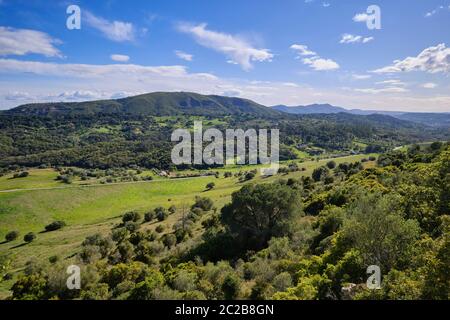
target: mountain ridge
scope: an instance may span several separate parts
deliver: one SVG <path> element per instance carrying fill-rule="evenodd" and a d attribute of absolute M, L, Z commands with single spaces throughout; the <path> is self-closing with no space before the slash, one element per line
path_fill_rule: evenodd
<path fill-rule="evenodd" d="M 154 92 L 145 94 L 118 99 L 102 100 L 79 102 L 59 102 L 27 104 L 5 111 L 6 114 L 11 114 L 16 115 L 21 114 L 41 116 L 62 115 L 77 115 L 114 114 L 121 113 L 137 115 L 168 116 L 186 114 L 196 115 L 215 116 L 232 115 L 244 113 L 253 114 L 261 116 L 268 116 L 281 115 L 282 113 L 247 99 L 232 97 L 227 97 L 216 95 L 206 95 L 190 92 Z"/>
<path fill-rule="evenodd" d="M 310 104 L 312 105 L 298 106 L 293 106 L 279 105 L 273 106 L 270 108 L 286 113 L 299 115 L 320 114 L 329 114 L 344 113 L 356 115 L 386 115 L 398 119 L 423 124 L 435 127 L 450 126 L 450 113 L 440 113 L 418 112 L 392 111 L 367 110 L 357 109 L 349 109 L 329 104 Z"/>
<path fill-rule="evenodd" d="M 268 107 L 245 98 L 231 97 L 216 95 L 204 95 L 192 92 L 153 92 L 134 96 L 117 99 L 101 100 L 78 102 L 57 102 L 26 104 L 1 112 L 1 114 L 12 115 L 43 116 L 57 117 L 62 116 L 93 116 L 97 114 L 119 114 L 153 116 L 195 115 L 219 117 L 223 116 L 245 114 L 262 117 L 268 117 L 292 115 L 308 115 L 335 114 L 342 113 L 363 116 L 379 114 L 410 122 L 436 127 L 450 127 L 450 113 L 420 113 L 396 111 L 384 111 L 353 109 L 349 109 L 329 104 L 315 104 L 303 106 L 294 106 L 290 107 L 283 105 Z"/>

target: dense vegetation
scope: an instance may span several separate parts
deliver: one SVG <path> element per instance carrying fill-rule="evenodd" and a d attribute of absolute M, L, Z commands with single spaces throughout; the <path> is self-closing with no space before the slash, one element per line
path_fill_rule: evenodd
<path fill-rule="evenodd" d="M 434 140 L 444 140 L 450 136 L 449 130 L 439 130 L 381 115 L 358 116 L 344 113 L 325 115 L 288 115 L 257 104 L 249 100 L 216 96 L 206 96 L 190 93 L 153 93 L 145 95 L 116 100 L 86 102 L 80 103 L 56 103 L 25 105 L 0 113 L 0 168 L 16 169 L 23 166 L 33 167 L 44 166 L 74 166 L 82 168 L 99 168 L 103 169 L 136 166 L 147 168 L 170 169 L 172 165 L 170 158 L 171 143 L 170 136 L 175 128 L 192 128 L 194 120 L 202 120 L 205 128 L 214 126 L 220 130 L 245 128 L 280 128 L 281 146 L 281 160 L 295 158 L 298 152 L 314 155 L 329 152 L 342 154 L 361 151 L 378 152 L 407 143 Z"/>
<path fill-rule="evenodd" d="M 450 216 L 450 144 L 436 143 L 423 146 L 414 145 L 406 151 L 389 152 L 378 157 L 377 166 L 364 168 L 361 162 L 336 164 L 331 161 L 315 170 L 310 177 L 280 179 L 272 183 L 246 184 L 232 195 L 231 201 L 219 211 L 207 193 L 194 199 L 190 207 L 158 207 L 143 216 L 135 211 L 127 212 L 108 234 L 93 234 L 84 240 L 76 259 L 82 270 L 82 290 L 68 290 L 66 286 L 66 264 L 55 258 L 46 263 L 30 261 L 12 287 L 13 299 L 255 299 L 448 299 L 450 295 Z M 366 267 L 377 264 L 382 270 L 383 281 L 381 290 L 369 290 L 366 286 Z M 144 226 L 158 220 L 165 220 L 176 212 L 182 217 L 166 230 L 147 231 Z M 199 223 L 202 231 L 201 242 L 193 239 Z"/>

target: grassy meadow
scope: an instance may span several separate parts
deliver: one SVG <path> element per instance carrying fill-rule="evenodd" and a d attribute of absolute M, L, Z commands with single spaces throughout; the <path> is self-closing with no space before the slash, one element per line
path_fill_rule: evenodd
<path fill-rule="evenodd" d="M 224 178 L 222 173 L 218 179 L 212 176 L 178 179 L 161 178 L 157 180 L 110 184 L 92 184 L 84 186 L 76 182 L 69 186 L 55 180 L 58 173 L 52 169 L 33 169 L 27 178 L 12 179 L 10 174 L 0 178 L 0 240 L 10 231 L 16 230 L 20 232 L 19 238 L 11 242 L 0 242 L 0 255 L 6 254 L 11 258 L 14 270 L 19 271 L 29 259 L 46 260 L 50 257 L 56 255 L 63 259 L 70 259 L 78 250 L 81 243 L 87 236 L 97 233 L 108 233 L 120 220 L 124 212 L 137 211 L 143 214 L 159 206 L 167 208 L 174 205 L 179 209 L 165 221 L 145 224 L 143 229 L 153 229 L 164 223 L 166 232 L 170 231 L 173 224 L 179 220 L 182 214 L 182 207 L 189 208 L 197 195 L 210 197 L 218 209 L 230 201 L 231 193 L 243 187 L 236 177 Z M 268 182 L 281 178 L 308 176 L 317 167 L 325 164 L 328 160 L 321 160 L 302 162 L 298 165 L 306 170 L 267 178 L 258 176 L 246 183 L 259 183 Z M 43 232 L 46 225 L 55 220 L 63 220 L 68 225 L 61 230 L 50 232 Z M 231 166 L 213 171 L 225 172 L 230 171 L 235 172 L 255 169 L 259 166 Z M 355 155 L 332 159 L 337 163 L 358 161 L 370 155 Z M 29 244 L 24 243 L 23 236 L 29 232 L 37 233 L 37 239 Z M 0 300 L 5 294 L 11 281 L 6 281 L 0 284 Z M 206 192 L 205 185 L 210 182 L 215 182 L 215 189 Z M 365 166 L 371 166 L 374 162 L 366 162 Z"/>

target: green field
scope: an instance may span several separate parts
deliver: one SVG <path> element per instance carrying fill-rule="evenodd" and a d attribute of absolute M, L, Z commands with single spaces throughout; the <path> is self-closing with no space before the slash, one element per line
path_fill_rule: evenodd
<path fill-rule="evenodd" d="M 96 184 L 88 186 L 72 185 L 64 185 L 54 180 L 58 172 L 48 169 L 29 170 L 30 174 L 27 178 L 11 179 L 7 176 L 0 179 L 0 203 L 0 238 L 3 239 L 6 233 L 13 230 L 19 231 L 21 235 L 18 240 L 0 243 L 0 254 L 7 254 L 12 258 L 14 270 L 20 270 L 29 259 L 33 258 L 45 260 L 54 255 L 69 259 L 76 253 L 81 243 L 87 236 L 97 233 L 108 233 L 114 225 L 118 223 L 122 214 L 132 210 L 144 213 L 159 206 L 167 207 L 174 205 L 178 208 L 184 206 L 189 207 L 193 202 L 196 195 L 207 196 L 214 200 L 215 206 L 219 209 L 230 200 L 231 193 L 243 187 L 236 177 L 230 178 L 217 178 L 213 176 L 179 179 L 163 179 L 145 182 L 110 184 Z M 301 162 L 299 166 L 307 170 L 267 178 L 257 177 L 249 183 L 268 182 L 281 178 L 298 177 L 311 174 L 314 168 L 325 164 L 327 160 Z M 55 220 L 64 220 L 68 225 L 62 230 L 43 234 L 45 225 Z M 254 169 L 258 166 L 233 166 L 216 170 L 220 172 L 229 171 L 237 172 Z M 369 155 L 356 155 L 332 159 L 337 163 L 357 161 Z M 166 225 L 166 230 L 170 231 L 173 224 L 181 218 L 181 212 L 177 212 L 162 223 Z M 23 242 L 22 237 L 29 232 L 37 233 L 37 239 L 28 245 Z M 217 187 L 210 191 L 205 191 L 205 185 L 213 181 Z M 142 226 L 146 228 L 154 228 L 160 223 L 153 223 Z M 374 165 L 368 161 L 365 165 Z M 7 283 L 1 284 L 6 289 Z"/>

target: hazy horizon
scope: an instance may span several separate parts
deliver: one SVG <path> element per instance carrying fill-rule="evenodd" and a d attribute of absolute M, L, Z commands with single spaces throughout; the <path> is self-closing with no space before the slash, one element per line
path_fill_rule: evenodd
<path fill-rule="evenodd" d="M 302 105 L 288 105 L 280 104 L 270 105 L 266 105 L 259 103 L 261 105 L 268 108 L 271 108 L 279 106 L 284 106 L 289 108 L 306 107 L 310 107 L 316 105 L 328 105 L 332 107 L 341 108 L 347 111 L 362 110 L 360 111 L 389 112 L 405 112 L 428 113 L 450 113 L 450 111 L 437 112 L 429 111 L 409 111 L 390 109 L 378 110 L 362 108 L 351 108 L 347 106 L 334 105 L 330 103 L 325 102 L 323 103 L 314 103 Z M 10 110 L 27 104 L 62 103 L 77 103 L 93 101 L 100 100 L 98 99 L 90 99 L 92 100 L 68 101 L 43 101 L 29 102 L 24 104 L 20 104 L 9 108 L 1 109 L 0 107 L 0 111 Z M 202 93 L 195 92 L 179 91 L 163 91 L 165 93 L 174 93 L 181 92 L 201 94 Z M 132 97 L 133 95 L 116 98 L 104 99 L 106 100 L 115 100 L 125 98 Z M 225 97 L 247 99 L 247 98 L 235 96 L 227 96 Z M 152 92 L 142 93 L 147 94 L 156 93 L 162 91 L 154 91 Z M 202 94 L 203 95 L 217 95 L 215 94 Z"/>

